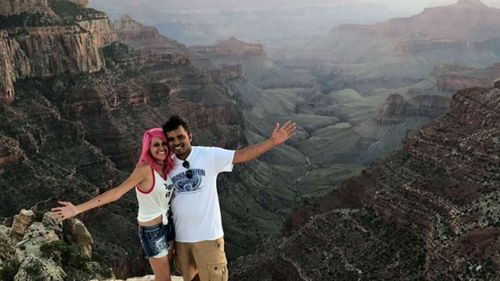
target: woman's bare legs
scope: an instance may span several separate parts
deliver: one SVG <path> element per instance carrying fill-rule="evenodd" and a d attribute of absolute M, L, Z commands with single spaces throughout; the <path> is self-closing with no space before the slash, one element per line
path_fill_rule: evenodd
<path fill-rule="evenodd" d="M 155 277 L 155 281 L 171 281 L 171 276 L 168 259 L 168 255 L 164 257 L 158 258 L 149 258 L 149 261 L 153 271 Z"/>

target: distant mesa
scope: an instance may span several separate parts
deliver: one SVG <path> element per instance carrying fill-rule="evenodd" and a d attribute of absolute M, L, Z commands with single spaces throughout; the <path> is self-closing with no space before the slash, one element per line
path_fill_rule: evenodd
<path fill-rule="evenodd" d="M 341 25 L 334 29 L 335 31 L 366 32 L 388 36 L 405 38 L 415 40 L 447 40 L 452 42 L 459 41 L 482 41 L 496 37 L 500 37 L 500 9 L 487 6 L 479 0 L 461 0 L 454 4 L 446 6 L 427 8 L 421 13 L 407 18 L 397 18 L 373 25 L 369 26 L 361 25 Z"/>
<path fill-rule="evenodd" d="M 154 28 L 148 28 L 144 26 L 135 20 L 130 16 L 129 15 L 126 15 L 122 16 L 117 20 L 113 23 L 114 28 L 122 40 L 126 39 L 130 37 L 136 37 L 142 34 L 145 30 L 145 29 L 149 29 L 154 30 Z"/>
<path fill-rule="evenodd" d="M 117 34 L 119 39 L 124 43 L 137 49 L 162 54 L 174 54 L 186 57 L 190 55 L 189 49 L 185 46 L 160 34 L 156 28 L 151 26 L 145 26 L 128 15 L 124 15 L 113 23 L 113 27 Z"/>
<path fill-rule="evenodd" d="M 488 6 L 481 2 L 483 1 L 479 0 L 459 0 L 454 6 L 458 8 L 488 8 Z"/>
<path fill-rule="evenodd" d="M 400 94 L 391 94 L 386 100 L 384 105 L 380 110 L 375 120 L 378 124 L 385 125 L 402 123 L 409 118 L 414 117 L 423 117 L 434 118 L 447 111 L 449 106 L 449 98 L 444 96 L 432 95 L 419 95 L 408 100 Z"/>
<path fill-rule="evenodd" d="M 433 76 L 435 77 L 438 90 L 445 92 L 455 92 L 462 89 L 476 87 L 490 87 L 496 83 L 500 77 L 500 63 L 496 63 L 489 67 L 485 68 L 476 68 L 453 65 L 443 64 L 436 66 L 433 72 Z"/>
<path fill-rule="evenodd" d="M 234 37 L 230 37 L 229 39 L 225 40 L 221 40 L 217 42 L 214 46 L 195 46 L 189 47 L 192 51 L 201 55 L 204 54 L 210 57 L 229 56 L 243 57 L 260 56 L 264 56 L 265 54 L 264 50 L 261 44 L 247 43 L 238 39 Z"/>

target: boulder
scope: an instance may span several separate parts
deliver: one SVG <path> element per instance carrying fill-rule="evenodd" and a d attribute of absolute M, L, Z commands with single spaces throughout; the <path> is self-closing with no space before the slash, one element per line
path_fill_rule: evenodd
<path fill-rule="evenodd" d="M 65 222 L 63 231 L 65 236 L 66 240 L 72 244 L 77 245 L 80 249 L 81 253 L 84 257 L 91 258 L 92 252 L 92 248 L 93 240 L 89 232 L 85 226 L 80 220 L 76 219 L 70 219 Z"/>
<path fill-rule="evenodd" d="M 14 216 L 13 225 L 12 224 L 11 234 L 12 238 L 18 241 L 20 241 L 24 236 L 26 232 L 29 227 L 33 222 L 35 219 L 35 215 L 33 211 L 32 210 L 28 210 L 22 209 L 20 213 L 19 214 Z"/>
<path fill-rule="evenodd" d="M 54 261 L 50 260 L 42 259 L 33 255 L 28 255 L 26 259 L 22 263 L 17 274 L 15 275 L 14 280 L 15 281 L 65 281 L 66 274 Z"/>
<path fill-rule="evenodd" d="M 3 231 L 0 230 L 0 261 L 12 258 L 13 257 L 15 253 L 15 249 L 12 245 L 11 243 L 11 239 L 9 235 Z M 0 229 L 4 229 L 5 227 L 0 225 Z"/>
<path fill-rule="evenodd" d="M 55 213 L 51 212 L 46 212 L 43 217 L 42 222 L 42 223 L 48 231 L 49 230 L 54 230 L 58 235 L 62 235 L 63 224 L 62 223 L 56 216 Z"/>
<path fill-rule="evenodd" d="M 26 233 L 23 238 L 22 241 L 16 244 L 16 255 L 18 260 L 22 262 L 29 256 L 32 255 L 38 258 L 42 258 L 42 253 L 40 250 L 40 246 L 61 240 L 54 230 L 47 230 L 44 225 L 40 222 L 36 222 L 31 225 Z"/>

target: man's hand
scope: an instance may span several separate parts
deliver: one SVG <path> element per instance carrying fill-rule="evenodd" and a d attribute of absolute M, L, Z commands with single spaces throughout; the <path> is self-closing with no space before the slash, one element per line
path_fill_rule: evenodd
<path fill-rule="evenodd" d="M 279 123 L 276 123 L 276 125 L 272 133 L 272 135 L 271 139 L 274 146 L 275 146 L 279 145 L 283 143 L 295 134 L 296 128 L 296 123 L 295 123 L 291 121 L 287 121 L 281 128 Z"/>
<path fill-rule="evenodd" d="M 235 164 L 243 163 L 254 159 L 258 157 L 268 151 L 272 150 L 274 147 L 283 143 L 295 134 L 296 128 L 296 124 L 288 120 L 281 128 L 278 122 L 274 129 L 270 138 L 261 143 L 237 150 L 236 151 L 232 163 Z"/>

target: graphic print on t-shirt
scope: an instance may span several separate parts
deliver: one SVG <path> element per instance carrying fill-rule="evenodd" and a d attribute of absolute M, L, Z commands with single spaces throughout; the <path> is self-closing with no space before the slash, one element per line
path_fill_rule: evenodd
<path fill-rule="evenodd" d="M 192 173 L 193 171 L 193 175 L 190 179 L 186 177 L 186 172 L 182 172 L 172 177 L 172 181 L 174 182 L 175 187 L 175 191 L 179 193 L 194 192 L 198 191 L 201 185 L 202 180 L 205 175 L 205 170 L 201 169 L 191 169 Z"/>
<path fill-rule="evenodd" d="M 167 201 L 170 202 L 171 197 L 172 199 L 172 194 L 174 186 L 175 185 L 171 182 L 168 182 L 164 183 L 164 186 L 167 191 L 166 196 L 165 194 L 165 198 L 167 198 Z"/>

